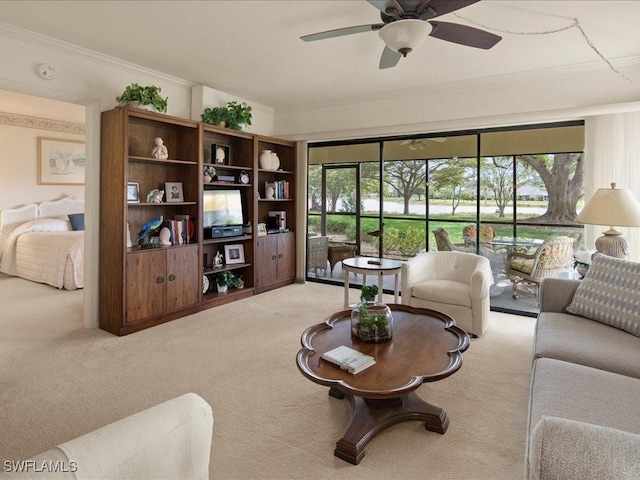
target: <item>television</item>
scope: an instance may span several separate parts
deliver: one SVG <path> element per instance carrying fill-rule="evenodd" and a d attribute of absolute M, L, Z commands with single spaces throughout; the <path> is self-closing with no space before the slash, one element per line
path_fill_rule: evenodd
<path fill-rule="evenodd" d="M 242 193 L 240 189 L 219 189 L 217 190 L 204 190 L 203 195 L 203 227 L 207 228 L 234 225 L 244 225 L 244 213 L 242 197 Z"/>

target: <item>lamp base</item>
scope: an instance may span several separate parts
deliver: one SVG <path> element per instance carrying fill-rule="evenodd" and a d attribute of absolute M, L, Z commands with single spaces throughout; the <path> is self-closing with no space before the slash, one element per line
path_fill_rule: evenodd
<path fill-rule="evenodd" d="M 602 254 L 618 258 L 625 258 L 629 253 L 629 245 L 627 240 L 622 237 L 620 232 L 613 229 L 603 233 L 605 234 L 597 239 L 596 238 L 595 244 L 597 251 Z"/>

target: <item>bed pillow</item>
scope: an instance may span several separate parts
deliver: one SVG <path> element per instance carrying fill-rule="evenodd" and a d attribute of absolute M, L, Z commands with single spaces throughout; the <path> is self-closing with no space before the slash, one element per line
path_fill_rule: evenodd
<path fill-rule="evenodd" d="M 571 303 L 567 308 L 568 312 L 601 322 L 640 337 L 640 263 L 631 262 L 601 254 L 595 256 L 587 273 L 577 289 Z"/>
<path fill-rule="evenodd" d="M 75 231 L 84 230 L 84 213 L 79 213 L 75 214 L 69 214 L 68 216 L 71 223 L 72 229 Z"/>

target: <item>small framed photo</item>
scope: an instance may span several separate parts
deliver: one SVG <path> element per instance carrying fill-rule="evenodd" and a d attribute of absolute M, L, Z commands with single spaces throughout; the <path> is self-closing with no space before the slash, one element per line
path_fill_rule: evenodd
<path fill-rule="evenodd" d="M 222 165 L 230 165 L 230 146 L 223 144 L 212 144 L 212 154 L 211 156 L 213 164 Z"/>
<path fill-rule="evenodd" d="M 245 263 L 244 249 L 242 244 L 233 244 L 231 245 L 225 245 L 225 262 L 227 265 L 232 264 Z"/>
<path fill-rule="evenodd" d="M 139 197 L 139 184 L 134 182 L 128 182 L 127 187 L 127 203 L 138 203 L 140 202 Z"/>
<path fill-rule="evenodd" d="M 182 182 L 165 182 L 165 190 L 166 202 L 184 202 L 183 187 Z"/>
<path fill-rule="evenodd" d="M 257 233 L 258 237 L 268 236 L 267 235 L 267 230 L 266 223 L 258 223 L 257 228 Z"/>

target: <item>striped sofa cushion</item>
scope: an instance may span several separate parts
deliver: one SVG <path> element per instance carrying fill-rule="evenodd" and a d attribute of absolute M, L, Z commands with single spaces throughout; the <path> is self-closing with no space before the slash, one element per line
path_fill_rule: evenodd
<path fill-rule="evenodd" d="M 640 263 L 635 263 L 604 255 L 595 255 L 592 264 L 577 290 L 571 303 L 567 308 L 568 312 L 595 320 L 626 331 L 640 337 Z"/>

